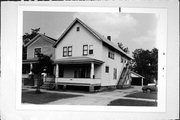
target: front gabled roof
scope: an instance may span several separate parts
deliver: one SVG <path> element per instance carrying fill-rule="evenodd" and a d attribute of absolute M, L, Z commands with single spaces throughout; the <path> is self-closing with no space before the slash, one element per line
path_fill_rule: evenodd
<path fill-rule="evenodd" d="M 39 37 L 41 37 L 45 40 L 49 41 L 49 42 L 53 44 L 58 40 L 54 40 L 56 39 L 50 37 L 43 34 L 38 33 L 35 37 L 26 44 L 23 46 L 26 47 L 30 45 L 36 41 Z"/>
<path fill-rule="evenodd" d="M 105 43 L 111 47 L 118 51 L 122 54 L 130 59 L 134 59 L 132 57 L 127 54 L 116 45 L 111 41 L 109 40 L 105 37 L 96 31 L 86 24 L 79 19 L 77 17 L 69 26 L 62 34 L 58 39 L 56 43 L 54 45 L 55 48 L 64 37 L 71 29 L 77 22 L 80 24 L 86 29 L 99 40 Z"/>

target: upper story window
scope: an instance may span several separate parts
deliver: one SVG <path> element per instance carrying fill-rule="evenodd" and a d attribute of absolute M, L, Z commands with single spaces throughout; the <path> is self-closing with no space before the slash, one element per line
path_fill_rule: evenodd
<path fill-rule="evenodd" d="M 68 46 L 68 56 L 72 56 L 72 46 Z"/>
<path fill-rule="evenodd" d="M 109 73 L 109 66 L 105 66 L 105 72 L 108 73 Z"/>
<path fill-rule="evenodd" d="M 83 56 L 85 56 L 89 54 L 89 55 L 93 54 L 93 45 L 88 45 L 90 46 L 86 45 L 83 45 Z"/>
<path fill-rule="evenodd" d="M 84 57 L 86 55 L 88 55 L 88 45 L 83 45 L 83 53 Z"/>
<path fill-rule="evenodd" d="M 80 31 L 80 27 L 76 27 L 76 31 Z"/>
<path fill-rule="evenodd" d="M 109 58 L 114 59 L 115 54 L 114 53 L 114 52 L 109 50 L 108 55 Z"/>
<path fill-rule="evenodd" d="M 41 48 L 35 48 L 34 51 L 34 57 L 37 57 L 37 54 L 40 53 L 41 53 Z"/>
<path fill-rule="evenodd" d="M 63 57 L 66 57 L 67 55 L 67 47 L 63 47 Z"/>
<path fill-rule="evenodd" d="M 72 56 L 72 46 L 66 46 L 68 47 L 63 47 L 63 57 L 70 56 Z"/>
<path fill-rule="evenodd" d="M 93 45 L 89 45 L 89 54 L 93 54 Z"/>

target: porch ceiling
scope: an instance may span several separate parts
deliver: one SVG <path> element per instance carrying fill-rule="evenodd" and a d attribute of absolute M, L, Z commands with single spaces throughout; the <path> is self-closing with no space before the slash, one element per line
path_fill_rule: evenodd
<path fill-rule="evenodd" d="M 54 63 L 63 64 L 84 64 L 94 62 L 96 64 L 101 64 L 105 62 L 103 61 L 89 57 L 69 57 L 67 58 L 66 58 L 54 60 Z"/>

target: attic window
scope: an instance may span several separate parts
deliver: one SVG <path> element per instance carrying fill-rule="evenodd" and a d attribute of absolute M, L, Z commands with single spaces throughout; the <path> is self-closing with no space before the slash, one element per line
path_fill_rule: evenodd
<path fill-rule="evenodd" d="M 78 27 L 77 26 L 76 31 L 80 31 L 80 27 Z"/>
<path fill-rule="evenodd" d="M 36 56 L 41 53 L 41 48 L 35 48 L 34 51 L 34 57 L 38 57 Z"/>

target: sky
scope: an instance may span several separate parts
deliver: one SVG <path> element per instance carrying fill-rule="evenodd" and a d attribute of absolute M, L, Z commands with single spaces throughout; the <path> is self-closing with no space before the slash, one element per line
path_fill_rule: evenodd
<path fill-rule="evenodd" d="M 31 33 L 31 28 L 39 28 L 40 26 L 40 33 L 44 33 L 48 36 L 57 39 L 60 37 L 63 32 L 71 23 L 75 18 L 79 18 L 81 20 L 89 26 L 101 34 L 105 36 L 111 36 L 111 41 L 115 43 L 116 44 L 119 42 L 123 43 L 124 46 L 129 48 L 130 52 L 130 55 L 136 49 L 142 48 L 143 49 L 148 49 L 150 50 L 156 47 L 157 25 L 158 20 L 156 15 L 151 13 L 99 13 L 71 12 L 37 12 L 25 11 L 23 14 L 23 34 L 27 33 Z"/>

